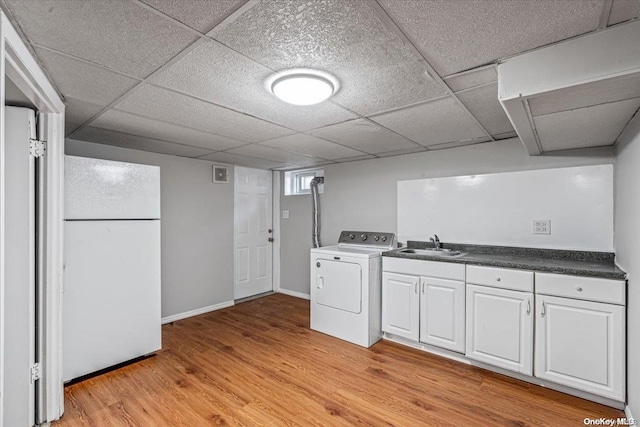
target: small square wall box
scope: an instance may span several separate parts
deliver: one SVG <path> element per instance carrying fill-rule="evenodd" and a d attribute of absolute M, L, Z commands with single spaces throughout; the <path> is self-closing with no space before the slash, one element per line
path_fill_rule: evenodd
<path fill-rule="evenodd" d="M 215 166 L 214 164 L 213 169 L 213 182 L 216 183 L 228 183 L 228 168 L 223 166 Z"/>

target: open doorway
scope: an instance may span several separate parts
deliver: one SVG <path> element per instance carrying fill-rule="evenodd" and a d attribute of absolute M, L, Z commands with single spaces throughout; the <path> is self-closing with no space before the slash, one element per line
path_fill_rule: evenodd
<path fill-rule="evenodd" d="M 63 411 L 62 395 L 60 326 L 61 322 L 62 246 L 64 107 L 61 99 L 25 45 L 4 14 L 0 13 L 0 294 L 0 427 L 39 425 L 58 419 Z"/>

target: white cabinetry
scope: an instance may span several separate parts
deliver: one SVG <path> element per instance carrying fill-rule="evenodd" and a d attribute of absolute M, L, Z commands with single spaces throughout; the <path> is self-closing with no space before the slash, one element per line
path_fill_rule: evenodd
<path fill-rule="evenodd" d="M 536 273 L 536 349 L 535 376 L 550 381 L 620 401 L 625 401 L 625 334 L 624 281 L 619 281 L 540 273 Z M 557 296 L 541 295 L 543 291 Z"/>
<path fill-rule="evenodd" d="M 419 337 L 419 297 L 418 290 L 420 277 L 387 272 L 383 272 L 383 280 L 382 287 L 383 291 L 382 324 L 382 331 L 413 340 L 418 341 Z"/>
<path fill-rule="evenodd" d="M 467 266 L 466 307 L 466 356 L 472 359 L 510 370 L 529 375 L 533 373 L 533 272 L 485 267 Z"/>
<path fill-rule="evenodd" d="M 383 257 L 383 331 L 393 335 L 458 352 L 464 352 L 467 358 L 504 369 L 539 378 L 545 386 L 559 385 L 620 402 L 626 400 L 626 310 L 626 281 L 537 272 L 453 263 Z"/>
<path fill-rule="evenodd" d="M 466 357 L 516 372 L 532 375 L 533 335 L 532 294 L 524 292 L 472 285 L 467 285 L 466 324 Z"/>
<path fill-rule="evenodd" d="M 382 330 L 393 335 L 459 352 L 464 352 L 465 320 L 465 310 L 464 265 L 460 264 L 420 260 L 411 260 L 395 258 L 383 258 L 383 289 Z"/>
<path fill-rule="evenodd" d="M 465 349 L 465 287 L 464 282 L 426 277 L 421 277 L 420 316 L 420 341 L 432 345 L 463 353 Z"/>

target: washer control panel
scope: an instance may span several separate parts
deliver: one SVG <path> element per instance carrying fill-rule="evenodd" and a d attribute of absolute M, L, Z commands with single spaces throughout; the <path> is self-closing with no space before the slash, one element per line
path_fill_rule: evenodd
<path fill-rule="evenodd" d="M 394 233 L 378 232 L 347 231 L 346 231 L 342 231 L 340 235 L 338 245 L 345 245 L 364 246 L 394 249 L 396 244 L 396 238 Z"/>

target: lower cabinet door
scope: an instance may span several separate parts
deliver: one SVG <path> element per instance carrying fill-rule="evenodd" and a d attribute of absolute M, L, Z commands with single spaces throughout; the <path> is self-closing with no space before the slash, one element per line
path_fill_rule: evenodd
<path fill-rule="evenodd" d="M 533 293 L 524 292 L 472 285 L 467 285 L 466 292 L 466 357 L 506 369 L 529 375 L 533 375 Z"/>
<path fill-rule="evenodd" d="M 420 341 L 425 343 L 461 353 L 465 352 L 465 286 L 464 282 L 449 280 L 421 277 L 420 306 Z"/>
<path fill-rule="evenodd" d="M 556 297 L 536 295 L 536 351 L 535 376 L 547 380 L 620 401 L 625 401 L 625 313 L 624 306 Z"/>
<path fill-rule="evenodd" d="M 389 333 L 416 341 L 418 341 L 419 337 L 419 277 L 393 273 L 383 272 L 383 281 L 382 285 L 383 295 L 382 299 L 383 303 L 382 312 L 382 330 Z"/>

